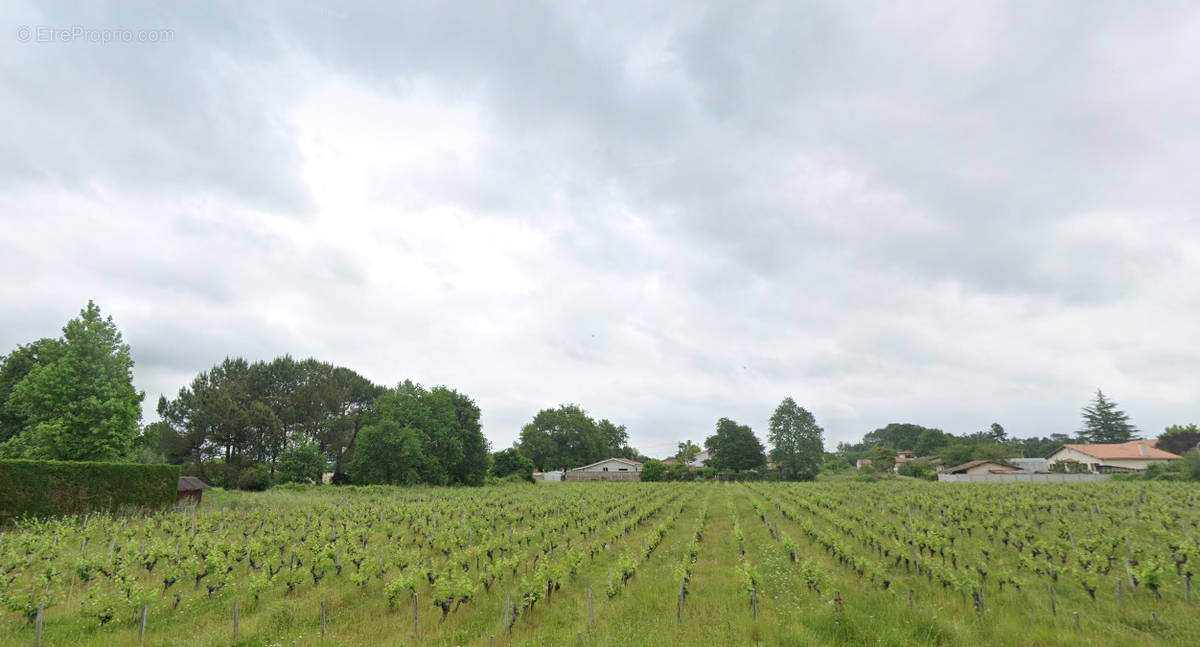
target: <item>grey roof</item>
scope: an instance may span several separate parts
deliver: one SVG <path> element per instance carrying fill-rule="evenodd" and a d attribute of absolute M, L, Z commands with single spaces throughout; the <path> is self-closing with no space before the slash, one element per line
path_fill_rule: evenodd
<path fill-rule="evenodd" d="M 204 489 L 210 489 L 211 486 L 205 483 L 197 477 L 191 476 L 181 476 L 178 483 L 178 491 L 200 491 Z"/>

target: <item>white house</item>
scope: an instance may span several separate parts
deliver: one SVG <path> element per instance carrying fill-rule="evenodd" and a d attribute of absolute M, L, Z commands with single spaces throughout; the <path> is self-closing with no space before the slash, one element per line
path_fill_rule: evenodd
<path fill-rule="evenodd" d="M 1094 473 L 1143 471 L 1153 464 L 1164 464 L 1173 460 L 1181 460 L 1180 456 L 1154 447 L 1152 439 L 1110 444 L 1066 444 L 1048 456 L 1046 460 L 1051 465 L 1061 462 L 1072 463 L 1081 463 Z"/>
<path fill-rule="evenodd" d="M 613 457 L 604 460 L 570 470 L 572 472 L 640 472 L 642 467 L 642 463 L 628 459 Z"/>

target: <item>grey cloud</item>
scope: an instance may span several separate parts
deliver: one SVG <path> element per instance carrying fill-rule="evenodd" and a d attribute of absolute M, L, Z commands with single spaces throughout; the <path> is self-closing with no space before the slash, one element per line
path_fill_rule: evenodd
<path fill-rule="evenodd" d="M 89 295 L 113 312 L 134 345 L 143 389 L 168 393 L 227 354 L 320 356 L 392 385 L 405 377 L 456 386 L 477 398 L 493 445 L 505 447 L 535 410 L 570 400 L 629 426 L 635 443 L 664 454 L 683 437 L 701 441 L 721 415 L 752 424 L 762 436 L 773 405 L 793 394 L 827 426 L 829 446 L 898 419 L 971 432 L 997 419 L 1015 434 L 1074 430 L 1081 407 L 1098 381 L 1151 429 L 1200 413 L 1178 399 L 1200 386 L 1173 356 L 1194 341 L 1196 199 L 1192 154 L 1198 141 L 1193 9 L 1079 2 L 1039 8 L 999 3 L 946 6 L 826 3 L 685 4 L 666 7 L 510 3 L 462 10 L 433 3 L 350 3 L 337 5 L 139 4 L 4 8 L 5 22 L 171 28 L 176 39 L 153 47 L 0 42 L 0 118 L 17 125 L 0 134 L 0 270 L 33 279 L 1 288 L 0 342 L 12 345 L 55 332 Z M 313 197 L 296 109 L 333 82 L 387 100 L 427 97 L 479 117 L 471 155 L 439 154 L 401 165 L 387 149 L 352 151 L 369 161 L 360 198 L 368 212 L 329 213 Z M 335 119 L 374 126 L 351 104 Z M 448 212 L 464 220 L 460 231 L 428 221 Z M 511 233 L 515 238 L 478 241 L 479 231 Z"/>

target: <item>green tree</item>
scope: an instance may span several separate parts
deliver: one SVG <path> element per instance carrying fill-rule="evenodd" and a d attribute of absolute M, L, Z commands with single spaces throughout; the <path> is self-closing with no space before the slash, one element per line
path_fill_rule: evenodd
<path fill-rule="evenodd" d="M 327 458 L 335 463 L 334 472 L 342 471 L 375 400 L 386 390 L 349 369 L 311 359 L 298 362 L 286 355 L 267 362 L 250 362 L 241 358 L 228 358 L 199 375 L 172 400 L 159 399 L 158 414 L 173 430 L 179 446 L 174 455 L 198 465 L 218 458 L 228 465 L 242 465 L 256 462 L 267 464 L 273 469 L 280 454 L 289 443 L 314 443 Z"/>
<path fill-rule="evenodd" d="M 554 409 L 545 409 L 537 413 L 531 422 L 522 428 L 518 443 L 521 453 L 532 460 L 539 470 L 545 470 L 576 467 L 592 463 L 607 457 L 608 443 L 598 426 L 579 405 L 567 404 Z"/>
<path fill-rule="evenodd" d="M 987 434 L 992 442 L 1001 443 L 1008 441 L 1007 431 L 998 422 L 993 422 L 990 426 Z"/>
<path fill-rule="evenodd" d="M 675 456 L 679 463 L 687 465 L 695 461 L 697 456 L 703 449 L 688 439 L 677 444 L 677 452 Z"/>
<path fill-rule="evenodd" d="M 632 458 L 631 454 L 637 452 L 628 446 L 628 434 L 625 426 L 616 424 L 606 419 L 601 419 L 596 425 L 605 443 L 605 457 L 615 457 Z"/>
<path fill-rule="evenodd" d="M 515 448 L 509 448 L 504 450 L 494 453 L 490 473 L 493 477 L 500 478 L 513 474 L 519 474 L 523 479 L 534 483 L 533 472 L 535 468 L 533 462 L 528 458 L 524 456 Z"/>
<path fill-rule="evenodd" d="M 879 445 L 884 445 L 897 450 L 914 450 L 917 441 L 922 433 L 930 429 L 919 425 L 908 423 L 891 423 L 886 426 L 875 430 L 864 435 L 862 444 L 868 447 Z"/>
<path fill-rule="evenodd" d="M 1119 443 L 1133 440 L 1138 429 L 1129 422 L 1129 417 L 1124 411 L 1117 409 L 1117 405 L 1114 401 L 1110 400 L 1098 389 L 1095 396 L 1090 405 L 1082 409 L 1084 428 L 1080 430 L 1079 435 L 1090 443 Z"/>
<path fill-rule="evenodd" d="M 786 396 L 770 418 L 768 438 L 772 446 L 771 457 L 776 466 L 792 474 L 799 480 L 811 480 L 815 478 L 823 458 L 823 429 L 817 424 L 813 415 L 802 407 L 798 406 L 792 398 Z"/>
<path fill-rule="evenodd" d="M 1167 427 L 1163 433 L 1158 436 L 1158 442 L 1156 446 L 1160 449 L 1180 455 L 1200 446 L 1200 427 L 1194 424 L 1187 425 L 1174 425 Z"/>
<path fill-rule="evenodd" d="M 278 459 L 277 472 L 278 481 L 286 483 L 291 482 L 303 483 L 310 481 L 317 483 L 321 483 L 321 477 L 326 465 L 326 458 L 315 443 L 307 442 L 302 442 L 291 446 L 281 452 Z"/>
<path fill-rule="evenodd" d="M 48 362 L 35 364 L 21 380 L 12 386 L 7 406 L 24 419 L 25 428 L 6 443 L 5 453 L 29 458 L 109 461 L 128 458 L 139 430 L 140 404 L 144 396 L 133 387 L 130 350 L 110 317 L 102 318 L 98 307 L 90 300 L 78 317 L 67 322 L 57 346 L 45 345 Z"/>
<path fill-rule="evenodd" d="M 939 451 L 949 442 L 950 437 L 939 429 L 925 429 L 919 436 L 914 446 L 913 451 L 916 456 L 926 456 L 939 455 Z"/>
<path fill-rule="evenodd" d="M 59 340 L 47 338 L 18 347 L 10 354 L 0 359 L 0 445 L 15 437 L 28 427 L 28 418 L 24 413 L 9 405 L 9 399 L 15 386 L 24 379 L 36 368 L 49 364 L 61 347 Z"/>
<path fill-rule="evenodd" d="M 425 454 L 422 434 L 414 428 L 404 426 L 393 420 L 385 420 L 365 426 L 359 435 L 358 446 L 348 465 L 348 473 L 355 484 L 391 484 L 412 485 L 423 482 L 429 457 Z"/>
<path fill-rule="evenodd" d="M 642 467 L 641 475 L 640 477 L 642 481 L 663 481 L 668 467 L 658 460 L 651 460 L 645 462 Z"/>
<path fill-rule="evenodd" d="M 898 451 L 891 447 L 884 445 L 876 445 L 869 450 L 866 457 L 872 461 L 871 467 L 878 472 L 891 472 L 895 465 L 895 457 Z"/>
<path fill-rule="evenodd" d="M 450 484 L 483 485 L 489 466 L 489 448 L 480 428 L 480 411 L 471 398 L 441 385 L 430 390 L 407 380 L 378 398 L 370 419 L 376 422 L 390 422 L 399 428 L 408 430 L 415 434 L 425 460 L 418 468 L 419 482 L 440 485 Z M 355 457 L 362 452 L 356 449 Z M 362 459 L 370 460 L 369 454 Z M 362 466 L 361 460 L 355 464 Z"/>
<path fill-rule="evenodd" d="M 727 418 L 720 418 L 716 426 L 716 433 L 705 440 L 705 446 L 712 453 L 707 465 L 723 471 L 738 471 L 764 468 L 766 460 L 763 446 L 753 433 L 749 426 L 741 425 Z"/>

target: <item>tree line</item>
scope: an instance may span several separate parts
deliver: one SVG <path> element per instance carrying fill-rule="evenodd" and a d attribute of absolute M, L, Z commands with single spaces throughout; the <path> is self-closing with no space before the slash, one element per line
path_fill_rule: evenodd
<path fill-rule="evenodd" d="M 297 360 L 287 355 L 264 362 L 230 356 L 198 375 L 172 398 L 160 397 L 156 409 L 160 420 L 140 426 L 143 395 L 133 387 L 133 358 L 116 325 L 92 301 L 67 323 L 60 338 L 46 338 L 22 345 L 0 359 L 0 458 L 173 463 L 217 486 L 260 489 L 276 482 L 317 481 L 332 471 L 335 483 L 473 485 L 515 473 L 518 480 L 530 480 L 534 468 L 572 467 L 612 456 L 645 459 L 629 444 L 626 428 L 607 419 L 594 420 L 576 404 L 539 411 L 521 433 L 520 447 L 492 455 L 480 423 L 481 411 L 471 397 L 447 386 L 426 387 L 407 379 L 391 388 L 376 384 L 351 369 L 312 359 Z"/>
<path fill-rule="evenodd" d="M 702 469 L 693 471 L 690 467 L 702 449 L 690 440 L 680 441 L 672 466 L 657 460 L 647 462 L 643 467 L 642 480 L 690 480 L 700 477 L 712 477 L 719 474 L 736 475 L 740 478 L 757 478 L 771 467 L 774 477 L 798 480 L 813 480 L 820 470 L 824 457 L 823 428 L 818 425 L 812 413 L 800 406 L 790 397 L 786 397 L 775 410 L 769 421 L 768 440 L 772 448 L 768 451 L 749 426 L 724 417 L 717 420 L 715 432 L 704 440 L 704 448 L 709 453 Z"/>
<path fill-rule="evenodd" d="M 276 482 L 317 480 L 330 471 L 338 483 L 480 485 L 491 477 L 531 480 L 533 470 L 569 469 L 616 456 L 645 462 L 643 479 L 695 477 L 687 466 L 702 449 L 690 440 L 679 443 L 675 467 L 648 458 L 629 445 L 626 427 L 604 418 L 597 420 L 577 404 L 564 404 L 537 412 L 512 447 L 493 454 L 480 426 L 480 409 L 469 396 L 446 386 L 425 387 L 408 379 L 391 388 L 379 385 L 350 369 L 314 359 L 297 360 L 285 355 L 266 362 L 229 357 L 198 375 L 173 398 L 160 397 L 156 409 L 160 420 L 140 426 L 142 394 L 133 387 L 133 359 L 115 324 L 91 300 L 56 338 L 41 338 L 0 357 L 0 458 L 160 462 L 175 463 L 217 485 L 260 488 Z M 1076 433 L 1024 439 L 1011 438 L 998 422 L 979 432 L 957 435 L 911 423 L 893 423 L 865 434 L 859 444 L 840 443 L 833 454 L 823 452 L 823 430 L 810 412 L 786 397 L 770 417 L 767 450 L 749 426 L 722 417 L 702 445 L 708 451 L 707 470 L 745 474 L 765 471 L 769 460 L 777 476 L 805 480 L 859 458 L 870 458 L 878 469 L 889 469 L 897 451 L 908 450 L 919 456 L 937 455 L 947 464 L 1018 456 L 1041 457 L 1068 442 L 1124 442 L 1139 434 L 1125 413 L 1100 390 L 1082 411 L 1083 427 Z M 1159 437 L 1159 447 L 1183 455 L 1200 445 L 1200 427 L 1175 424 Z"/>

